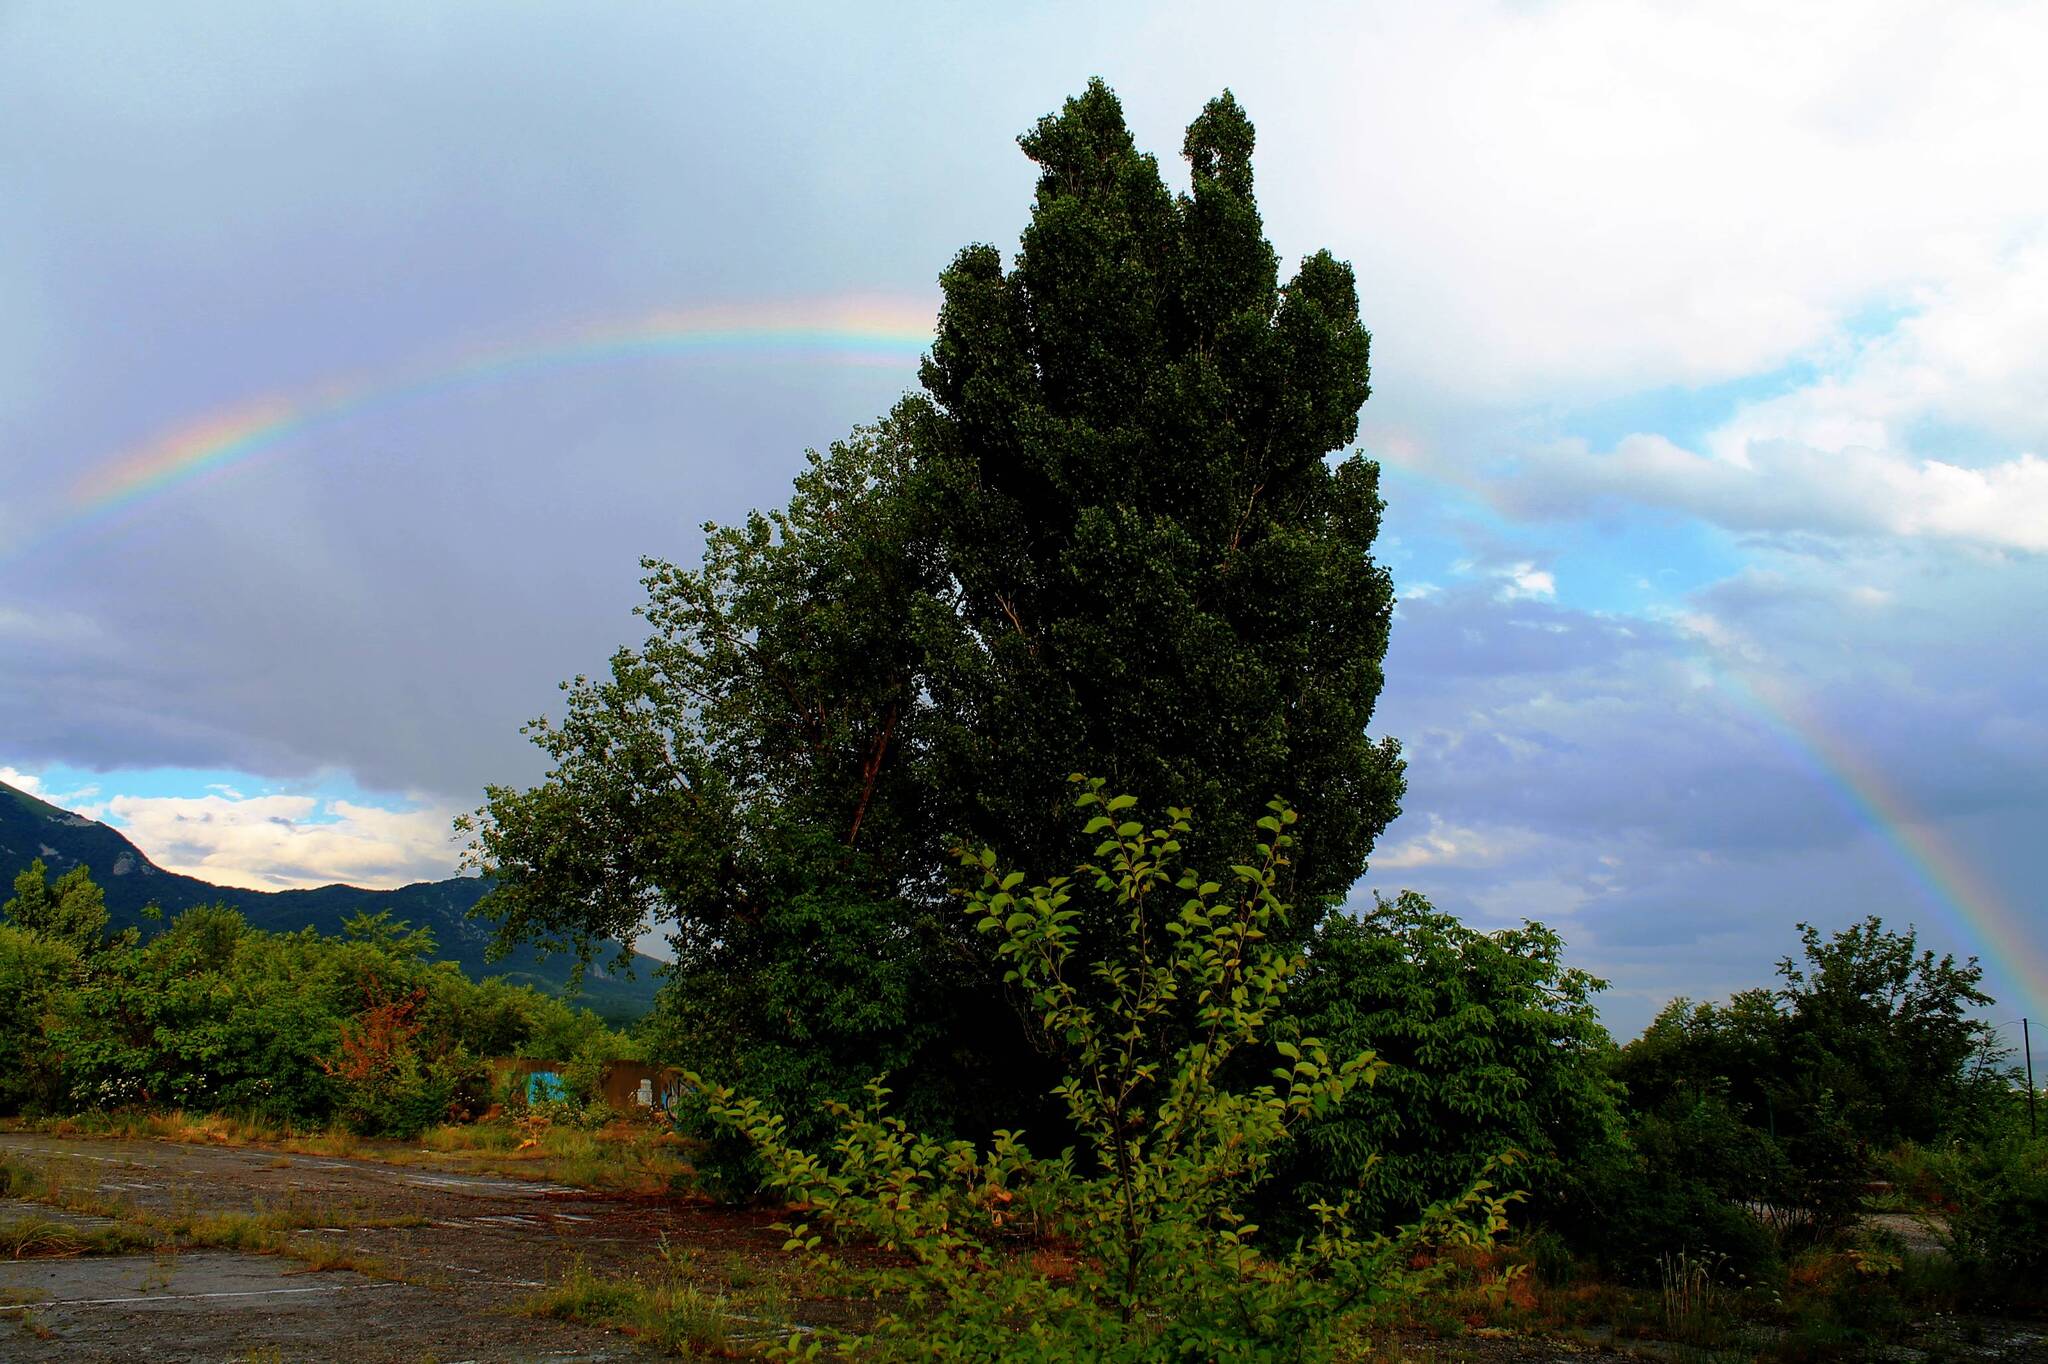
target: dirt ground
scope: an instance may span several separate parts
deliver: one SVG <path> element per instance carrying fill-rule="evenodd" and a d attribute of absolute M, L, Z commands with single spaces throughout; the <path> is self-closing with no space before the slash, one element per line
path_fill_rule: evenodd
<path fill-rule="evenodd" d="M 251 1359 L 362 1361 L 605 1360 L 646 1356 L 617 1333 L 512 1314 L 513 1305 L 561 1275 L 579 1256 L 597 1273 L 663 1273 L 663 1242 L 715 1290 L 722 1274 L 744 1279 L 751 1266 L 780 1259 L 781 1238 L 761 1216 L 737 1215 L 672 1199 L 640 1201 L 585 1193 L 546 1184 L 255 1149 L 0 1133 L 0 1158 L 52 1172 L 71 1192 L 91 1192 L 141 1211 L 165 1215 L 289 1212 L 330 1224 L 294 1233 L 376 1256 L 398 1277 L 374 1278 L 342 1270 L 311 1273 L 291 1258 L 210 1250 L 0 1263 L 0 1301 L 29 1308 L 0 1323 L 0 1359 L 31 1361 L 239 1361 Z M 18 1204 L 0 1209 L 0 1218 L 51 1215 L 47 1208 Z M 415 1217 L 418 1225 L 375 1227 L 362 1223 Z"/>
<path fill-rule="evenodd" d="M 772 1215 L 737 1213 L 677 1198 L 620 1198 L 522 1180 L 249 1148 L 0 1132 L 0 1158 L 53 1173 L 65 1189 L 116 1200 L 128 1209 L 165 1216 L 217 1213 L 329 1213 L 334 1226 L 295 1233 L 377 1256 L 396 1278 L 345 1272 L 309 1273 L 292 1258 L 211 1250 L 0 1263 L 0 1303 L 26 1304 L 27 1318 L 0 1322 L 0 1361 L 167 1361 L 249 1361 L 587 1361 L 646 1359 L 646 1352 L 618 1333 L 517 1315 L 513 1308 L 581 1259 L 599 1274 L 661 1275 L 672 1260 L 687 1263 L 710 1290 L 756 1277 L 784 1259 Z M 1566 1359 L 1591 1364 L 1628 1358 L 1599 1348 L 1478 1338 L 1456 1342 L 1416 1342 L 1416 1359 L 1514 1364 Z M 794 1300 L 778 1322 L 754 1322 L 764 1334 L 843 1320 L 840 1302 Z M 44 1206 L 0 1201 L 0 1219 L 54 1215 Z M 363 1223 L 419 1218 L 419 1225 L 374 1228 Z M 106 1220 L 56 1213 L 83 1228 Z"/>
<path fill-rule="evenodd" d="M 205 1214 L 286 1214 L 299 1246 L 327 1245 L 381 1261 L 377 1274 L 310 1269 L 299 1258 L 208 1249 L 0 1263 L 0 1361 L 216 1364 L 258 1360 L 355 1362 L 610 1361 L 648 1358 L 627 1335 L 519 1314 L 515 1306 L 582 1261 L 596 1274 L 660 1278 L 681 1265 L 692 1282 L 713 1294 L 761 1283 L 785 1261 L 772 1214 L 731 1212 L 677 1197 L 625 1197 L 415 1165 L 160 1141 L 0 1133 L 0 1160 L 38 1168 L 68 1191 L 118 1203 L 124 1216 L 176 1218 Z M 1478 1332 L 1461 1338 L 1394 1341 L 1392 1353 L 1432 1364 L 1531 1364 L 1556 1361 L 1590 1364 L 1669 1357 L 1654 1342 L 1548 1341 Z M 2037 1325 L 1937 1322 L 1895 1360 L 2048 1361 L 2048 1343 Z M 736 1323 L 735 1340 L 843 1322 L 846 1305 L 836 1300 L 793 1297 L 778 1305 L 773 1319 L 748 1314 Z M 0 1221 L 49 1217 L 89 1229 L 108 1220 L 0 1199 Z"/>

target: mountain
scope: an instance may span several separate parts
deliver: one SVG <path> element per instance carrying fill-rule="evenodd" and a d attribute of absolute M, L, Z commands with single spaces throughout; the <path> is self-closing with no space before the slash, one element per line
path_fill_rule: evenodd
<path fill-rule="evenodd" d="M 154 926 L 140 911 L 153 903 L 168 917 L 195 905 L 224 903 L 239 909 L 254 927 L 288 933 L 310 926 L 325 934 L 340 934 L 343 922 L 358 913 L 388 911 L 393 918 L 432 931 L 441 956 L 460 965 L 473 979 L 497 974 L 563 996 L 572 964 L 564 958 L 547 959 L 526 946 L 495 962 L 484 959 L 493 934 L 467 915 L 488 889 L 488 882 L 472 876 L 418 883 L 391 890 L 372 890 L 337 884 L 314 889 L 267 892 L 224 887 L 159 868 L 118 831 L 0 782 L 0 903 L 10 896 L 13 877 L 41 857 L 52 878 L 82 863 L 102 888 L 114 927 L 138 926 L 147 934 Z M 658 962 L 635 953 L 632 978 L 593 962 L 574 1001 L 613 1021 L 637 1020 L 652 1008 Z"/>

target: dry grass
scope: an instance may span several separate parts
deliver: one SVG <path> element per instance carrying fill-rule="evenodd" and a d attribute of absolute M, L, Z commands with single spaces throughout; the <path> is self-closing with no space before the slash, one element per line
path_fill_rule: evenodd
<path fill-rule="evenodd" d="M 147 1247 L 152 1243 L 144 1236 L 123 1224 L 107 1227 L 84 1228 L 49 1218 L 27 1217 L 0 1222 L 0 1254 L 12 1260 L 66 1258 L 85 1256 L 123 1254 Z"/>
<path fill-rule="evenodd" d="M 519 1310 L 527 1314 L 616 1329 L 632 1335 L 644 1346 L 662 1354 L 685 1357 L 732 1357 L 751 1353 L 749 1341 L 778 1333 L 777 1323 L 763 1314 L 780 1315 L 780 1300 L 771 1303 L 751 1297 L 743 1302 L 725 1291 L 711 1289 L 693 1279 L 685 1257 L 671 1255 L 664 1246 L 667 1274 L 651 1281 L 633 1277 L 606 1277 L 595 1274 L 579 1258 L 559 1283 L 522 1303 Z"/>
<path fill-rule="evenodd" d="M 120 1114 L 15 1125 L 63 1136 L 108 1136 L 164 1140 L 186 1144 L 274 1149 L 284 1154 L 363 1159 L 404 1166 L 429 1165 L 466 1172 L 536 1180 L 599 1192 L 660 1193 L 693 1187 L 694 1175 L 683 1141 L 664 1126 L 644 1119 L 621 1118 L 595 1128 L 506 1118 L 434 1127 L 412 1142 L 360 1137 L 344 1131 L 305 1131 L 227 1115 L 172 1113 Z"/>
<path fill-rule="evenodd" d="M 37 1202 L 83 1215 L 119 1219 L 126 1215 L 127 1206 L 100 1193 L 96 1181 L 89 1176 L 77 1182 L 78 1173 L 71 1162 L 55 1161 L 39 1166 L 24 1165 L 0 1159 L 0 1196 Z"/>
<path fill-rule="evenodd" d="M 379 1278 L 404 1279 L 382 1258 L 358 1249 L 292 1233 L 314 1228 L 354 1231 L 420 1226 L 428 1219 L 417 1213 L 383 1214 L 326 1204 L 293 1202 L 282 1208 L 246 1212 L 154 1211 L 73 1190 L 61 1161 L 33 1169 L 0 1160 L 0 1188 L 10 1195 L 61 1209 L 113 1219 L 111 1227 L 79 1228 L 49 1219 L 32 1218 L 0 1225 L 0 1253 L 16 1259 L 125 1254 L 148 1249 L 165 1255 L 188 1249 L 219 1249 L 284 1256 L 300 1261 L 308 1272 L 346 1269 Z"/>
<path fill-rule="evenodd" d="M 535 1179 L 598 1192 L 660 1193 L 693 1186 L 695 1177 L 682 1141 L 666 1128 L 647 1121 L 620 1119 L 596 1128 L 581 1128 L 534 1120 L 497 1119 L 487 1122 L 437 1127 L 420 1137 L 421 1152 L 459 1169 Z"/>

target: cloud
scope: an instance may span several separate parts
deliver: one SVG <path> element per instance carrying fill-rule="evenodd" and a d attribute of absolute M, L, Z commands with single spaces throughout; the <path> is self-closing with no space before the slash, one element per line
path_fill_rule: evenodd
<path fill-rule="evenodd" d="M 964 241 L 1015 242 L 1034 174 L 1011 138 L 1101 70 L 1168 171 L 1189 115 L 1229 84 L 1258 123 L 1261 208 L 1283 260 L 1325 246 L 1354 264 L 1375 353 L 1367 446 L 1444 479 L 1395 508 L 1404 591 L 1381 722 L 1408 745 L 1411 797 L 1377 864 L 1487 921 L 1557 917 L 1644 990 L 1755 983 L 1732 964 L 1784 906 L 1904 905 L 1890 870 L 1792 752 L 1716 681 L 1747 667 L 1782 678 L 1946 828 L 2046 816 L 2041 650 L 2024 612 L 2048 595 L 2042 460 L 2048 445 L 2048 83 L 2037 78 L 2048 9 L 1846 3 L 1673 7 L 1483 1 L 1270 15 L 1198 0 L 1191 7 L 1020 9 L 962 24 L 878 25 L 848 9 L 792 26 L 766 11 L 677 7 L 629 20 L 370 5 L 316 17 L 249 3 L 202 22 L 144 13 L 117 30 L 54 6 L 14 23 L 0 53 L 0 160 L 24 210 L 0 216 L 0 295 L 26 300 L 0 323 L 0 555 L 35 531 L 34 551 L 0 564 L 0 727 L 13 762 L 238 770 L 240 792 L 339 768 L 370 789 L 426 793 L 415 811 L 344 805 L 132 804 L 131 830 L 174 865 L 271 884 L 446 874 L 445 811 L 545 768 L 518 725 L 639 630 L 638 554 L 693 558 L 699 522 L 781 503 L 802 453 L 887 408 L 914 373 L 665 362 L 547 374 L 369 411 L 91 526 L 67 524 L 63 490 L 92 462 L 213 409 L 470 345 L 657 306 L 846 290 L 922 290 Z M 2038 843 L 2013 834 L 2002 871 L 2008 885 L 2039 881 Z"/>
<path fill-rule="evenodd" d="M 1537 569 L 1533 563 L 1525 561 L 1500 571 L 1504 584 L 1498 592 L 1503 600 L 1555 599 L 1556 595 L 1556 582 L 1553 572 Z"/>
<path fill-rule="evenodd" d="M 1495 864 L 1511 854 L 1527 851 L 1533 841 L 1526 831 L 1504 830 L 1482 831 L 1472 828 L 1447 824 L 1438 814 L 1429 813 L 1427 830 L 1381 846 L 1372 854 L 1372 870 L 1377 874 L 1411 871 L 1422 868 L 1477 867 Z"/>
<path fill-rule="evenodd" d="M 305 795 L 238 796 L 218 793 L 197 797 L 154 797 L 114 794 L 104 803 L 110 821 L 160 867 L 223 885 L 260 890 L 309 888 L 335 883 L 385 889 L 454 875 L 456 858 L 449 829 L 454 810 L 433 806 L 399 809 Z"/>
<path fill-rule="evenodd" d="M 1706 440 L 1711 452 L 1738 464 L 1754 445 L 1785 441 L 1829 451 L 1864 448 L 1905 452 L 1924 447 L 1931 454 L 1966 430 L 2011 447 L 2037 448 L 2048 441 L 2048 240 L 2038 240 L 2010 252 L 1960 252 L 1936 280 L 1919 286 L 1898 318 L 1825 362 L 1818 377 L 1778 395 L 1745 403 Z"/>
<path fill-rule="evenodd" d="M 1820 558 L 1778 548 L 1657 617 L 1613 617 L 1549 601 L 1505 600 L 1483 579 L 1408 602 L 1393 638 L 1376 726 L 1404 741 L 1410 789 L 1357 897 L 1411 887 L 1482 926 L 1539 917 L 1562 928 L 1578 962 L 1628 984 L 1609 1017 L 1631 1030 L 1672 993 L 1706 995 L 1765 981 L 1777 955 L 1795 950 L 1794 917 L 1837 927 L 1863 912 L 1921 925 L 1948 948 L 1985 950 L 1950 906 L 1930 901 L 1834 762 L 1841 751 L 1882 780 L 1898 810 L 2013 904 L 2038 881 L 2038 856 L 2017 830 L 2048 815 L 2048 691 L 2038 639 L 2018 623 L 2025 602 L 2048 597 L 2048 559 L 1963 558 L 1926 546 L 1875 545 Z"/>
<path fill-rule="evenodd" d="M 768 17 L 678 10 L 648 24 L 574 23 L 538 10 L 498 21 L 370 7 L 315 21 L 250 6 L 201 27 L 147 19 L 112 36 L 52 9 L 0 54 L 0 163 L 21 169 L 27 210 L 0 223 L 0 261 L 37 285 L 28 404 L 1 405 L 0 466 L 11 487 L 64 486 L 87 462 L 218 406 L 594 314 L 803 289 L 922 289 L 962 241 L 1013 241 L 1031 194 L 1013 135 L 1100 68 L 1172 175 L 1181 126 L 1207 96 L 1231 84 L 1259 123 L 1261 204 L 1283 257 L 1325 245 L 1355 263 L 1376 349 L 1372 422 L 1412 420 L 1426 442 L 1471 410 L 1516 431 L 1588 395 L 1741 376 L 1845 346 L 1857 316 L 1902 300 L 1926 316 L 1911 350 L 1867 354 L 1867 372 L 1981 373 L 1988 396 L 2009 330 L 1972 334 L 2018 226 L 2048 214 L 2048 174 L 2033 174 L 2048 97 L 2027 60 L 2045 17 L 2028 11 L 1702 10 L 1479 3 L 1271 20 L 1232 10 L 1038 14 L 899 32 L 824 14 L 795 34 Z M 529 781 L 544 767 L 517 730 L 571 676 L 632 637 L 638 554 L 693 555 L 697 522 L 783 501 L 802 451 L 883 410 L 913 375 L 680 366 L 556 375 L 364 415 L 5 566 L 7 608 L 69 623 L 70 636 L 0 653 L 0 728 L 25 754 L 84 763 L 225 766 L 278 777 L 343 766 L 369 785 L 470 799 L 486 781 Z M 1558 464 L 1580 494 L 1636 506 L 1703 505 L 1733 525 L 1791 527 L 1822 473 L 1777 500 L 1691 455 L 1617 482 L 1599 455 L 1567 451 Z M 1999 543 L 2034 471 L 2001 482 L 1957 457 L 1896 454 L 1912 498 L 1933 498 L 1914 534 Z M 1558 593 L 1561 567 L 1518 546 L 1534 577 L 1502 586 L 1527 601 Z M 337 89 L 374 91 L 351 121 L 328 118 Z M 153 213 L 109 212 L 109 184 Z M 1860 503 L 1832 522 L 1889 524 Z M 1536 478 L 1507 491 L 1540 502 Z"/>
<path fill-rule="evenodd" d="M 10 766 L 0 765 L 0 782 L 14 787 L 32 796 L 42 797 L 42 784 L 40 778 L 34 774 L 20 771 Z"/>
<path fill-rule="evenodd" d="M 1661 436 L 1639 435 L 1626 438 L 1609 453 L 1594 453 L 1581 442 L 1564 442 L 1525 460 L 1515 477 L 1490 483 L 1491 500 L 1510 515 L 1569 520 L 1595 514 L 1604 502 L 1682 512 L 1737 531 L 1810 531 L 1838 535 L 1892 536 L 1950 541 L 1992 550 L 2048 553 L 2048 462 L 2030 452 L 1980 469 L 1860 448 L 1832 451 L 1781 439 L 1750 441 L 1743 462 L 1685 450 Z"/>
<path fill-rule="evenodd" d="M 0 784 L 6 784 L 48 803 L 93 817 L 97 816 L 97 809 L 82 804 L 99 795 L 99 787 L 90 784 L 68 791 L 52 791 L 38 774 L 20 770 L 8 765 L 0 765 Z"/>
<path fill-rule="evenodd" d="M 1539 6 L 1470 4 L 1403 8 L 1326 26 L 1314 45 L 1287 45 L 1295 91 L 1268 93 L 1231 78 L 1261 126 L 1261 189 L 1306 247 L 1327 238 L 1358 263 L 1388 376 L 1443 392 L 1517 402 L 1672 384 L 1705 385 L 1768 371 L 1840 339 L 1857 315 L 1991 259 L 2048 210 L 2048 164 L 2033 129 L 2048 123 L 2048 95 L 2025 56 L 2048 42 L 2048 16 L 2035 9 L 1742 3 L 1684 8 L 1564 2 Z M 1191 25 L 1180 56 L 1205 77 L 1266 46 L 1248 18 Z M 1350 175 L 1314 174 L 1333 161 Z"/>
<path fill-rule="evenodd" d="M 2036 244 L 2000 254 L 1967 254 L 1940 283 L 1918 289 L 1912 306 L 1854 343 L 1815 352 L 1816 373 L 1774 395 L 1743 401 L 1689 448 L 1666 432 L 1640 431 L 1599 452 L 1578 438 L 1555 441 L 1483 473 L 1463 470 L 1464 481 L 1509 515 L 1558 521 L 1612 514 L 1617 505 L 1681 512 L 1733 530 L 1918 538 L 2028 554 L 2048 551 L 2048 463 L 2037 451 L 2048 442 L 2048 245 Z"/>

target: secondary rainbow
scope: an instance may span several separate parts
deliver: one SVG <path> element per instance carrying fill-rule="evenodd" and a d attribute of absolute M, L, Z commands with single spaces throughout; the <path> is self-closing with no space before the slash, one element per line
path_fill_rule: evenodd
<path fill-rule="evenodd" d="M 224 471 L 281 448 L 310 429 L 336 424 L 373 410 L 429 398 L 435 394 L 562 370 L 682 356 L 911 368 L 932 341 L 935 311 L 930 301 L 884 296 L 842 296 L 819 300 L 748 304 L 669 311 L 575 327 L 515 344 L 475 349 L 448 359 L 365 380 L 330 383 L 291 396 L 256 397 L 191 419 L 90 470 L 72 487 L 66 528 L 75 529 L 207 475 Z"/>
<path fill-rule="evenodd" d="M 2006 900 L 1913 810 L 1863 754 L 1833 733 L 1785 685 L 1760 675 L 1718 671 L 1723 690 L 1765 725 L 1785 749 L 1856 822 L 1868 828 L 1901 866 L 1924 897 L 1981 947 L 1980 957 L 2015 981 L 2028 998 L 2025 1002 L 2001 999 L 2002 1011 L 2041 1012 L 2048 1006 L 2048 951 Z"/>

